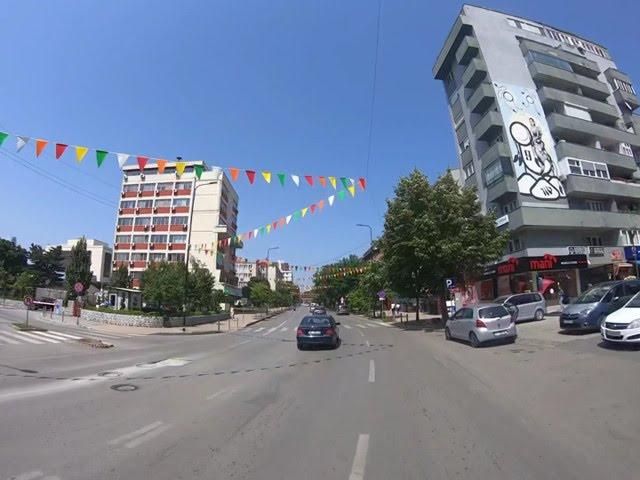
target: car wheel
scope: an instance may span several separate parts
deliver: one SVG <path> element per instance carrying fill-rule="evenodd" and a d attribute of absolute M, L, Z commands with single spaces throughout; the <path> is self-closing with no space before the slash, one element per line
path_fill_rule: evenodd
<path fill-rule="evenodd" d="M 544 319 L 544 311 L 540 309 L 539 309 L 535 311 L 534 318 L 536 321 L 540 321 Z"/>
<path fill-rule="evenodd" d="M 450 332 L 451 331 L 447 328 L 445 328 L 445 339 L 447 340 L 451 340 L 452 338 Z"/>
<path fill-rule="evenodd" d="M 473 348 L 477 348 L 480 346 L 480 342 L 475 333 L 473 332 L 471 332 L 469 336 L 470 343 Z"/>
<path fill-rule="evenodd" d="M 512 344 L 516 342 L 516 338 L 518 337 L 513 336 L 515 337 L 510 337 L 507 341 L 508 344 Z"/>
<path fill-rule="evenodd" d="M 300 344 L 297 344 L 298 351 L 299 350 L 301 351 L 304 350 L 304 346 L 303 345 L 299 343 Z"/>

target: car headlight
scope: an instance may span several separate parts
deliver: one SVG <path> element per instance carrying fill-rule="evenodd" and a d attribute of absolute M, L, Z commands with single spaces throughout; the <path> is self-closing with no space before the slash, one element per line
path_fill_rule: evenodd
<path fill-rule="evenodd" d="M 591 313 L 592 309 L 593 308 L 588 308 L 581 310 L 579 313 L 580 316 L 587 316 Z"/>
<path fill-rule="evenodd" d="M 629 324 L 627 328 L 629 329 L 633 329 L 640 328 L 640 319 L 636 319 Z"/>

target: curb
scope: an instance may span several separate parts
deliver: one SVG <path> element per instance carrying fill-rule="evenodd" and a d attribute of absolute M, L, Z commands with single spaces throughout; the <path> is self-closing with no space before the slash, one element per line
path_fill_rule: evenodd
<path fill-rule="evenodd" d="M 274 314 L 270 315 L 268 315 L 262 318 L 246 324 L 243 328 L 245 328 L 251 326 L 268 319 L 273 318 L 277 316 L 291 310 L 283 310 L 285 311 L 278 312 Z"/>

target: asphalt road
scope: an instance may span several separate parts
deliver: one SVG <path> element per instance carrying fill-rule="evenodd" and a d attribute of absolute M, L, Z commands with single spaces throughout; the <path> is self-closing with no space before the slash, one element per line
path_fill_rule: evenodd
<path fill-rule="evenodd" d="M 258 480 L 307 479 L 387 480 L 394 479 L 638 479 L 640 436 L 640 384 L 638 376 L 640 350 L 603 350 L 596 335 L 564 337 L 554 332 L 543 338 L 537 333 L 543 325 L 523 324 L 518 342 L 475 350 L 462 343 L 445 341 L 442 332 L 390 327 L 354 316 L 340 317 L 343 345 L 337 350 L 297 351 L 294 341 L 295 327 L 305 311 L 298 308 L 234 334 L 187 336 L 114 337 L 112 349 L 93 349 L 75 342 L 1 343 L 13 313 L 0 309 L 0 479 L 254 479 Z M 52 331 L 77 336 L 88 335 L 75 328 L 46 325 Z"/>

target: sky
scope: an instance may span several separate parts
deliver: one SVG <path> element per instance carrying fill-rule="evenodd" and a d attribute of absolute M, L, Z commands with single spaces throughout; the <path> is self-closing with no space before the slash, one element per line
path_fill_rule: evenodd
<path fill-rule="evenodd" d="M 3 1 L 1 24 L 0 131 L 154 157 L 204 160 L 210 165 L 292 173 L 367 178 L 367 191 L 268 236 L 247 241 L 239 254 L 250 258 L 264 257 L 268 247 L 280 247 L 270 255 L 298 265 L 323 265 L 350 253 L 361 254 L 369 245 L 369 232 L 355 223 L 371 224 L 375 236 L 381 234 L 387 202 L 399 178 L 418 168 L 433 179 L 458 163 L 442 85 L 432 78 L 431 69 L 442 44 L 463 4 L 452 1 L 382 0 L 376 86 L 374 91 L 377 9 L 376 0 L 346 0 L 110 1 Z M 56 161 L 52 145 L 36 160 L 30 143 L 16 158 L 13 137 L 0 148 L 0 238 L 17 237 L 19 244 L 55 244 L 82 235 L 112 243 L 121 175 L 113 155 L 98 169 L 92 156 L 76 166 L 71 151 Z M 640 13 L 638 1 L 609 0 L 606 8 L 588 8 L 588 1 L 487 1 L 481 5 L 533 19 L 576 33 L 606 46 L 621 70 L 637 82 L 640 77 L 637 52 L 640 34 L 634 23 Z M 240 197 L 239 229 L 240 233 L 272 221 L 330 195 L 326 189 L 271 185 L 258 180 L 253 187 L 243 180 L 234 184 Z M 372 121 L 371 155 L 369 151 L 369 126 Z"/>

